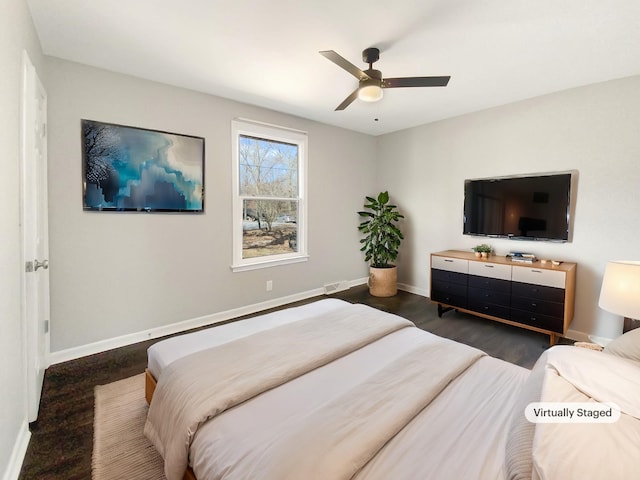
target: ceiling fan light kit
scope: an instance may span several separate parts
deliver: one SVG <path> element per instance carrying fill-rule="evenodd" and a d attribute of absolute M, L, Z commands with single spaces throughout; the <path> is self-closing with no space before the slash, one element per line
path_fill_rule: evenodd
<path fill-rule="evenodd" d="M 375 102 L 381 100 L 383 97 L 383 89 L 379 85 L 373 84 L 362 86 L 358 88 L 358 98 L 363 101 L 368 102 Z"/>
<path fill-rule="evenodd" d="M 328 59 L 357 78 L 359 82 L 358 86 L 335 110 L 343 110 L 348 106 L 357 98 L 366 102 L 376 102 L 383 98 L 383 89 L 388 88 L 415 87 L 425 87 L 446 86 L 451 76 L 391 78 L 383 79 L 382 74 L 379 70 L 373 69 L 373 63 L 379 60 L 379 49 L 373 47 L 365 49 L 362 53 L 363 61 L 369 65 L 368 69 L 363 71 L 335 52 L 331 50 L 318 52 Z"/>

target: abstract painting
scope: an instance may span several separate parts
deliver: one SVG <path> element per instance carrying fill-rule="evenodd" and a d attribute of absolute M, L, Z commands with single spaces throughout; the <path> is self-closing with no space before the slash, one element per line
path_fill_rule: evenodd
<path fill-rule="evenodd" d="M 84 210 L 111 211 L 167 212 L 204 212 L 204 138 L 87 120 L 82 120 L 84 203 Z"/>

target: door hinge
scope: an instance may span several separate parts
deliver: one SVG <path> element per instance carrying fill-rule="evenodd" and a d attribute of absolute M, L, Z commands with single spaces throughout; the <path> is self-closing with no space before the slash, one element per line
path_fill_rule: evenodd
<path fill-rule="evenodd" d="M 49 320 L 45 320 L 44 323 L 44 334 L 49 333 Z"/>

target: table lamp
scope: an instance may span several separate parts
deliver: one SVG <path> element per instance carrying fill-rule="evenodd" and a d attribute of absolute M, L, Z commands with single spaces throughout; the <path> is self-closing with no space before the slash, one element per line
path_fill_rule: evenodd
<path fill-rule="evenodd" d="M 609 261 L 606 267 L 601 289 L 599 300 L 599 307 L 612 313 L 620 315 L 624 317 L 623 333 L 634 328 L 640 327 L 640 292 L 640 261 Z"/>

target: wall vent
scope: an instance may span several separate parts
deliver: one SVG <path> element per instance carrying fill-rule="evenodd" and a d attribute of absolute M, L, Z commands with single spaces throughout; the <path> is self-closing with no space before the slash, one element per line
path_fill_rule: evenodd
<path fill-rule="evenodd" d="M 325 294 L 331 294 L 349 289 L 350 287 L 349 282 L 345 280 L 341 281 L 323 285 L 324 286 Z"/>

